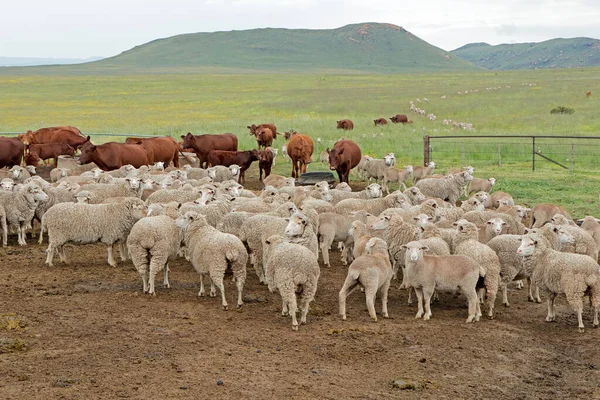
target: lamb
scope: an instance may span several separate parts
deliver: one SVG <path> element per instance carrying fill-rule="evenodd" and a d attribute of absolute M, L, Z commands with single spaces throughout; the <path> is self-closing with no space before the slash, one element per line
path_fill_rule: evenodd
<path fill-rule="evenodd" d="M 367 186 L 363 191 L 355 192 L 345 190 L 335 189 L 328 191 L 332 197 L 331 203 L 334 205 L 345 199 L 356 198 L 361 199 L 382 198 L 382 190 L 380 184 L 374 183 Z"/>
<path fill-rule="evenodd" d="M 281 189 L 282 187 L 289 186 L 294 187 L 295 183 L 295 178 L 287 178 L 283 176 L 274 174 L 271 174 L 263 179 L 263 183 L 265 186 L 271 186 L 277 189 Z"/>
<path fill-rule="evenodd" d="M 136 172 L 136 168 L 129 164 L 125 164 L 127 165 L 124 165 L 118 169 L 111 171 L 109 171 L 106 173 L 115 178 L 124 178 L 128 176 L 129 174 L 134 173 Z"/>
<path fill-rule="evenodd" d="M 155 295 L 155 276 L 164 269 L 164 286 L 169 288 L 168 273 L 168 261 L 175 258 L 179 252 L 182 237 L 180 229 L 175 225 L 178 203 L 171 203 L 170 208 L 175 212 L 169 212 L 169 206 L 162 211 L 164 215 L 149 216 L 141 219 L 134 224 L 127 239 L 127 248 L 135 267 L 141 276 L 143 285 L 143 292 Z"/>
<path fill-rule="evenodd" d="M 535 206 L 532 211 L 533 216 L 531 228 L 538 228 L 551 221 L 552 217 L 557 214 L 561 214 L 570 219 L 571 218 L 567 211 L 563 207 L 548 203 L 543 203 Z"/>
<path fill-rule="evenodd" d="M 9 177 L 16 183 L 24 183 L 25 180 L 31 177 L 31 175 L 27 169 L 23 167 L 16 165 L 9 170 Z"/>
<path fill-rule="evenodd" d="M 329 152 L 328 154 L 327 150 L 322 150 L 320 154 L 319 159 L 322 165 L 323 164 L 328 164 L 329 162 Z"/>
<path fill-rule="evenodd" d="M 187 174 L 187 178 L 190 179 L 201 179 L 207 177 L 208 177 L 208 172 L 206 169 L 200 168 L 195 168 L 189 165 L 185 165 L 184 167 L 183 165 L 183 169 Z"/>
<path fill-rule="evenodd" d="M 416 185 L 417 182 L 425 177 L 425 176 L 432 175 L 433 172 L 436 166 L 436 162 L 429 162 L 426 167 L 418 166 L 413 168 L 413 175 L 412 179 L 413 181 L 413 185 Z"/>
<path fill-rule="evenodd" d="M 369 183 L 373 177 L 376 181 L 383 180 L 384 175 L 384 171 L 389 167 L 393 167 L 395 164 L 395 158 L 389 156 L 392 155 L 393 157 L 393 153 L 389 153 L 382 159 L 374 159 L 368 160 L 364 166 L 364 174 L 363 179 L 368 177 Z"/>
<path fill-rule="evenodd" d="M 464 214 L 471 211 L 484 211 L 484 206 L 480 201 L 475 198 L 471 198 L 463 202 L 460 207 L 456 208 L 438 208 L 440 220 L 446 220 L 450 222 L 454 222 L 463 217 Z"/>
<path fill-rule="evenodd" d="M 593 325 L 596 329 L 599 325 L 598 314 L 600 307 L 600 271 L 597 262 L 589 257 L 584 255 L 565 253 L 559 252 L 547 247 L 543 241 L 537 240 L 528 235 L 523 237 L 517 253 L 522 256 L 531 258 L 531 279 L 548 298 L 548 310 L 546 322 L 552 322 L 556 320 L 554 305 L 556 297 L 560 294 L 565 294 L 568 302 L 577 315 L 579 332 L 584 332 L 584 325 L 582 320 L 583 304 L 583 296 L 589 295 L 594 314 Z"/>
<path fill-rule="evenodd" d="M 374 215 L 378 215 L 388 208 L 402 207 L 405 201 L 405 197 L 402 193 L 396 192 L 383 198 L 377 199 L 346 199 L 341 201 L 335 205 L 335 212 L 342 214 L 346 214 L 350 212 L 361 210 L 363 209 L 369 213 Z"/>
<path fill-rule="evenodd" d="M 37 184 L 29 183 L 30 184 L 20 185 L 20 188 L 12 192 L 6 192 L 0 191 L 0 206 L 4 211 L 8 229 L 16 228 L 18 233 L 18 244 L 22 246 L 26 246 L 26 230 L 31 226 L 31 222 L 34 217 L 36 209 L 41 202 L 48 200 L 48 196 Z M 6 246 L 7 242 L 3 236 L 3 245 Z M 3 228 L 3 234 L 7 231 Z"/>
<path fill-rule="evenodd" d="M 265 277 L 270 292 L 279 291 L 283 302 L 282 315 L 292 315 L 292 330 L 298 330 L 298 322 L 296 317 L 297 303 L 296 293 L 301 293 L 299 308 L 301 312 L 300 323 L 305 324 L 310 302 L 314 299 L 320 274 L 320 270 L 316 255 L 305 247 L 294 243 L 287 243 L 281 235 L 272 235 L 266 239 L 265 243 L 268 247 L 268 260 L 265 267 Z"/>
<path fill-rule="evenodd" d="M 287 241 L 291 243 L 299 244 L 306 247 L 318 257 L 318 243 L 317 236 L 314 225 L 306 215 L 301 212 L 294 213 L 289 219 L 289 221 L 284 231 L 284 235 Z M 316 213 L 314 217 L 318 221 L 318 216 Z M 309 210 L 301 210 L 305 212 Z"/>
<path fill-rule="evenodd" d="M 474 178 L 471 182 L 469 187 L 468 194 L 482 191 L 490 193 L 492 189 L 496 182 L 496 179 L 492 177 L 488 179 Z"/>
<path fill-rule="evenodd" d="M 467 323 L 479 320 L 480 313 L 476 290 L 476 284 L 483 271 L 481 267 L 471 258 L 459 255 L 441 256 L 432 256 L 422 254 L 427 248 L 418 241 L 412 241 L 402 246 L 405 252 L 406 278 L 405 276 L 406 285 L 415 289 L 418 301 L 418 311 L 415 318 L 431 319 L 430 300 L 435 290 L 456 292 L 458 288 L 466 296 L 468 303 L 468 314 Z M 423 309 L 423 299 L 425 304 L 425 313 Z"/>
<path fill-rule="evenodd" d="M 60 179 L 68 176 L 70 170 L 65 168 L 55 168 L 50 171 L 50 178 L 51 182 L 56 182 Z"/>
<path fill-rule="evenodd" d="M 417 205 L 424 201 L 426 199 L 425 197 L 418 188 L 413 186 L 405 190 L 404 191 L 403 193 L 412 205 Z"/>
<path fill-rule="evenodd" d="M 600 224 L 597 219 L 591 216 L 587 216 L 582 219 L 581 228 L 584 229 L 590 233 L 594 239 L 600 249 Z"/>
<path fill-rule="evenodd" d="M 238 165 L 234 164 L 228 167 L 218 165 L 208 168 L 207 172 L 209 177 L 215 182 L 222 182 L 228 180 L 233 180 L 238 181 L 239 179 L 241 169 Z"/>
<path fill-rule="evenodd" d="M 146 204 L 161 203 L 168 203 L 173 201 L 183 203 L 190 201 L 193 201 L 199 198 L 204 198 L 206 203 L 214 197 L 216 191 L 209 188 L 194 188 L 190 186 L 188 187 L 185 186 L 180 189 L 164 189 L 158 190 L 150 195 L 146 200 Z"/>
<path fill-rule="evenodd" d="M 493 320 L 494 316 L 493 313 L 500 280 L 500 262 L 496 253 L 486 245 L 478 242 L 478 229 L 476 225 L 471 223 L 466 223 L 458 226 L 458 233 L 455 237 L 453 246 L 455 255 L 463 255 L 471 258 L 477 262 L 485 271 L 482 275 L 484 278 L 483 284 L 487 292 L 488 302 L 488 317 Z M 483 296 L 481 296 L 481 301 L 483 304 Z"/>
<path fill-rule="evenodd" d="M 355 213 L 347 215 L 342 215 L 335 213 L 325 213 L 319 214 L 319 226 L 318 231 L 319 239 L 319 243 L 322 253 L 324 265 L 330 268 L 329 255 L 329 251 L 333 242 L 336 241 L 341 242 L 345 244 L 348 238 L 351 224 L 354 220 L 359 220 L 365 223 L 368 214 L 364 211 L 359 211 Z M 344 248 L 342 255 L 342 262 L 347 265 L 345 254 L 346 249 Z"/>
<path fill-rule="evenodd" d="M 42 243 L 44 230 L 48 232 L 49 243 L 46 262 L 49 266 L 53 266 L 54 253 L 58 253 L 62 262 L 67 263 L 67 258 L 64 249 L 65 244 L 71 242 L 82 244 L 101 242 L 107 246 L 109 265 L 116 267 L 116 262 L 113 253 L 113 248 L 117 242 L 124 243 L 133 225 L 144 216 L 145 208 L 144 202 L 140 199 L 133 197 L 119 203 L 99 204 L 63 203 L 56 204 L 47 211 L 42 218 L 39 244 Z"/>
<path fill-rule="evenodd" d="M 387 307 L 388 292 L 393 274 L 389 258 L 387 246 L 384 240 L 377 238 L 372 238 L 366 243 L 365 254 L 355 259 L 348 269 L 348 274 L 344 283 L 339 293 L 339 312 L 343 320 L 347 320 L 346 311 L 346 299 L 353 292 L 356 287 L 360 287 L 364 288 L 367 306 L 371 319 L 376 322 L 377 318 L 375 310 L 375 300 L 378 292 L 382 303 L 382 314 L 384 318 L 389 318 Z"/>
<path fill-rule="evenodd" d="M 507 193 L 501 191 L 497 191 L 492 194 L 491 197 L 492 204 L 492 208 L 496 208 L 496 209 L 502 205 L 506 205 L 513 206 L 515 205 L 513 198 Z"/>
<path fill-rule="evenodd" d="M 567 233 L 574 238 L 572 240 L 561 242 L 559 239 L 560 246 L 559 250 L 563 252 L 582 254 L 590 256 L 593 259 L 597 261 L 599 250 L 598 246 L 592 235 L 587 231 L 575 225 L 574 226 L 567 224 L 573 220 L 568 220 L 562 215 L 558 214 L 553 217 L 551 221 L 558 229 L 559 237 L 563 232 Z"/>
<path fill-rule="evenodd" d="M 226 300 L 223 281 L 226 269 L 230 266 L 238 292 L 237 303 L 238 308 L 243 305 L 242 296 L 243 287 L 246 279 L 246 265 L 249 255 L 240 239 L 233 235 L 221 232 L 209 225 L 203 215 L 192 211 L 177 219 L 175 224 L 183 230 L 186 253 L 195 269 L 200 275 L 200 290 L 197 296 L 204 296 L 203 276 L 208 274 L 211 281 L 210 297 L 216 297 L 215 286 L 219 288 L 222 299 L 222 306 L 225 311 L 229 308 Z"/>
<path fill-rule="evenodd" d="M 353 249 L 352 254 L 354 259 L 355 259 L 364 254 L 366 244 L 373 236 L 369 235 L 366 224 L 359 220 L 356 220 L 351 223 L 351 225 L 347 235 L 352 236 L 353 240 Z"/>
<path fill-rule="evenodd" d="M 463 172 L 449 176 L 443 179 L 428 179 L 417 182 L 415 186 L 417 186 L 425 196 L 433 197 L 437 197 L 443 200 L 445 200 L 454 205 L 464 190 L 467 184 L 473 178 L 467 171 L 463 171 Z"/>
<path fill-rule="evenodd" d="M 389 194 L 389 190 L 388 183 L 392 182 L 396 182 L 400 185 L 406 190 L 405 182 L 412 177 L 413 169 L 412 165 L 407 165 L 403 170 L 398 168 L 393 167 L 389 167 L 384 170 L 382 187 Z"/>

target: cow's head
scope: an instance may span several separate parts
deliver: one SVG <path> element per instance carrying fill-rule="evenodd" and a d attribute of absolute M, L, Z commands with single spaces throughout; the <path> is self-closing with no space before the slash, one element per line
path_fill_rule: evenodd
<path fill-rule="evenodd" d="M 194 139 L 194 137 L 191 132 L 188 132 L 188 134 L 184 135 L 181 136 L 181 139 L 183 139 L 182 145 L 182 148 L 189 148 L 193 147 Z"/>
<path fill-rule="evenodd" d="M 249 135 L 252 135 L 257 136 L 257 126 L 254 124 L 251 125 L 246 127 L 250 130 Z"/>
<path fill-rule="evenodd" d="M 78 161 L 80 165 L 89 164 L 87 163 L 93 162 L 93 155 L 95 152 L 97 148 L 97 146 L 92 144 L 90 140 L 90 139 L 89 135 L 87 138 L 87 142 L 81 147 L 81 153 Z"/>
<path fill-rule="evenodd" d="M 342 147 L 340 148 L 334 148 L 328 151 L 329 159 L 329 166 L 331 170 L 335 170 L 341 165 L 343 161 L 342 157 L 344 153 L 344 148 Z"/>

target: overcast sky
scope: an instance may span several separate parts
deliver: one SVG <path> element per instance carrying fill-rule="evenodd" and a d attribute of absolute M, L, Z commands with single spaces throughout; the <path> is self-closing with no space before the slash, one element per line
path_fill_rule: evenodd
<path fill-rule="evenodd" d="M 486 42 L 492 44 L 541 41 L 557 37 L 587 37 L 600 38 L 600 0 L 331 0 L 28 0 L 6 0 L 0 8 L 0 56 L 25 57 L 70 57 L 111 56 L 154 39 L 185 33 L 222 31 L 269 27 L 325 29 L 361 22 L 384 22 L 399 25 L 433 45 L 450 50 L 472 42 Z"/>

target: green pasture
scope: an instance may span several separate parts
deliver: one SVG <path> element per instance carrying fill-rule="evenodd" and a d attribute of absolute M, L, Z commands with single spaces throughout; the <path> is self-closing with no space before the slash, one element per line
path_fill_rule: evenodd
<path fill-rule="evenodd" d="M 94 141 L 124 140 L 120 137 L 94 137 L 93 133 L 169 135 L 233 132 L 240 137 L 240 149 L 254 148 L 255 143 L 245 127 L 252 123 L 274 123 L 280 132 L 293 129 L 311 136 L 315 142 L 315 161 L 308 170 L 326 169 L 318 161 L 318 153 L 332 144 L 343 135 L 357 142 L 365 154 L 379 157 L 390 151 L 396 152 L 399 166 L 423 163 L 423 135 L 539 135 L 600 136 L 600 88 L 600 69 L 569 69 L 536 71 L 385 75 L 215 74 L 183 74 L 174 69 L 172 73 L 145 75 L 44 75 L 36 76 L 0 74 L 0 132 L 22 132 L 42 126 L 73 125 L 92 136 Z M 512 193 L 517 201 L 531 205 L 541 202 L 555 202 L 564 205 L 577 216 L 596 213 L 598 204 L 600 162 L 599 141 L 563 139 L 537 141 L 536 148 L 543 154 L 569 167 L 573 159 L 574 173 L 538 158 L 535 172 L 531 172 L 531 140 L 509 139 L 464 140 L 457 139 L 432 141 L 432 158 L 443 169 L 462 164 L 464 147 L 464 161 L 477 169 L 476 175 L 482 177 L 494 176 L 499 179 L 498 188 Z M 406 113 L 415 123 L 408 125 L 373 126 L 373 119 L 397 114 Z M 409 113 L 409 100 L 438 118 L 434 121 Z M 444 125 L 443 119 L 472 123 L 477 130 L 470 132 Z M 337 131 L 335 120 L 349 118 L 354 121 L 355 129 L 349 132 Z M 563 104 L 576 110 L 573 115 L 550 115 L 550 109 Z M 289 174 L 291 167 L 280 160 L 275 168 L 276 173 Z M 501 168 L 498 168 L 497 145 L 501 147 Z M 275 140 L 276 148 L 284 144 L 282 138 Z M 591 99 L 585 96 L 586 90 L 592 90 Z"/>

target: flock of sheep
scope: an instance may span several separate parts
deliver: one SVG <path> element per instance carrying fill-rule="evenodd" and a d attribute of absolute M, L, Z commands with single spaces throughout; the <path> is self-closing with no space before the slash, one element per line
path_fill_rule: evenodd
<path fill-rule="evenodd" d="M 200 275 L 199 297 L 206 295 L 203 278 L 209 276 L 211 298 L 220 293 L 223 309 L 228 309 L 223 278 L 229 270 L 237 290 L 236 306 L 241 307 L 249 260 L 260 282 L 282 297 L 282 314 L 291 316 L 293 329 L 306 322 L 309 305 L 317 291 L 321 267 L 330 268 L 330 248 L 337 243 L 342 263 L 349 268 L 339 294 L 339 314 L 346 320 L 346 297 L 357 288 L 363 289 L 370 317 L 376 321 L 375 298 L 381 298 L 381 316 L 388 318 L 387 299 L 391 281 L 401 275 L 403 287 L 416 294 L 418 309 L 416 317 L 428 320 L 432 316 L 431 301 L 441 290 L 464 294 L 467 304 L 467 322 L 480 320 L 482 303 L 487 306 L 487 316 L 493 319 L 497 292 L 502 289 L 502 303 L 508 307 L 507 286 L 512 281 L 528 280 L 530 301 L 540 302 L 539 291 L 548 298 L 547 321 L 555 321 L 554 300 L 561 293 L 578 316 L 579 330 L 583 331 L 583 299 L 588 296 L 593 309 L 593 325 L 597 328 L 600 305 L 600 268 L 597 262 L 600 243 L 600 226 L 594 217 L 586 217 L 579 228 L 562 207 L 550 204 L 540 204 L 531 209 L 517 205 L 509 194 L 492 190 L 496 179 L 475 179 L 472 167 L 435 174 L 435 162 L 425 167 L 395 168 L 395 156 L 391 152 L 382 159 L 363 158 L 357 169 L 362 178 L 382 183 L 369 183 L 365 189 L 354 193 L 345 182 L 332 189 L 325 181 L 309 187 L 295 186 L 295 179 L 273 174 L 263 180 L 265 187 L 258 196 L 237 183 L 239 167 L 164 169 L 161 164 L 137 169 L 128 165 L 111 172 L 83 167 L 79 170 L 52 170 L 50 183 L 17 165 L 0 184 L 0 217 L 5 247 L 9 231 L 18 231 L 18 243 L 25 246 L 28 229 L 35 238 L 34 219 L 40 222 L 39 244 L 48 236 L 47 263 L 51 267 L 55 256 L 68 263 L 65 244 L 103 243 L 107 249 L 109 265 L 116 266 L 116 254 L 123 260 L 131 259 L 141 278 L 144 292 L 155 295 L 155 277 L 163 270 L 165 287 L 169 287 L 169 261 L 184 256 Z M 390 193 L 391 183 L 400 187 Z M 300 323 L 295 314 L 300 309 Z"/>

